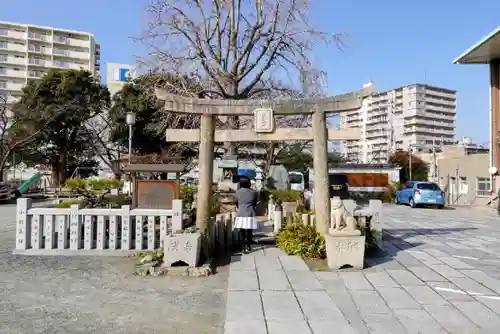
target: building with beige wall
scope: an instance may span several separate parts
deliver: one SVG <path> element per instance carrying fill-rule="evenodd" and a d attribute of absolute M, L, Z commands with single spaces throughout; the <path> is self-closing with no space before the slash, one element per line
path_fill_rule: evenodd
<path fill-rule="evenodd" d="M 429 180 L 438 183 L 441 188 L 446 194 L 448 203 L 452 205 L 482 205 L 487 203 L 491 198 L 491 184 L 489 172 L 489 149 L 482 146 L 473 144 L 467 141 L 463 141 L 455 145 L 445 145 L 437 152 L 417 152 L 413 154 L 429 164 Z"/>
<path fill-rule="evenodd" d="M 22 24 L 0 21 L 0 94 L 6 95 L 8 104 L 15 103 L 21 94 L 22 89 L 29 80 L 35 80 L 41 78 L 50 69 L 86 69 L 96 76 L 100 76 L 100 48 L 92 34 L 84 32 L 26 24 Z"/>
<path fill-rule="evenodd" d="M 489 164 L 491 176 L 490 191 L 491 197 L 496 196 L 500 189 L 500 175 L 498 172 L 500 169 L 500 80 L 500 25 L 493 31 L 484 37 L 473 45 L 467 50 L 453 61 L 454 64 L 485 64 L 489 65 L 489 85 L 490 107 L 490 127 L 489 131 L 490 137 L 490 147 Z"/>

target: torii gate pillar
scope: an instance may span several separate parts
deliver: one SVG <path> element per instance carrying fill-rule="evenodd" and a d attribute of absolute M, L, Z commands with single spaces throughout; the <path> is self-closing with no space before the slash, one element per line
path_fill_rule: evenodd
<path fill-rule="evenodd" d="M 196 226 L 202 233 L 207 227 L 210 216 L 213 176 L 214 145 L 215 129 L 215 125 L 214 116 L 211 114 L 201 114 L 199 153 L 199 160 L 198 164 L 199 172 L 199 179 L 197 196 L 196 219 Z"/>
<path fill-rule="evenodd" d="M 327 128 L 326 124 L 325 113 L 321 110 L 317 110 L 312 114 L 313 144 L 313 165 L 315 176 L 314 198 L 316 219 L 316 230 L 323 234 L 327 233 L 330 222 L 330 205 L 329 186 L 328 157 L 327 145 L 328 141 Z"/>

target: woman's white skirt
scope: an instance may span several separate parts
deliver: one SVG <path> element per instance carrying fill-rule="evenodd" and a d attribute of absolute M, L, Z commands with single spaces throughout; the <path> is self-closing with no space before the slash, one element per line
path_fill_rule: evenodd
<path fill-rule="evenodd" d="M 250 229 L 254 230 L 258 229 L 259 225 L 257 220 L 256 217 L 236 217 L 234 223 L 233 228 L 240 229 Z"/>

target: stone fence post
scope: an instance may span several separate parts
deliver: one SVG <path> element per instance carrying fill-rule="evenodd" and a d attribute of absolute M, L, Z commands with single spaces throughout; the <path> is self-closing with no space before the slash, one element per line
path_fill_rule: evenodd
<path fill-rule="evenodd" d="M 82 246 L 82 239 L 81 224 L 82 226 L 81 218 L 79 214 L 79 204 L 73 204 L 70 208 L 70 228 L 69 226 L 70 232 L 70 242 L 69 242 L 71 250 L 79 250 Z"/>
<path fill-rule="evenodd" d="M 175 232 L 183 229 L 183 204 L 182 200 L 173 200 L 172 203 L 172 214 L 173 212 L 172 219 L 172 233 L 176 233 Z"/>
<path fill-rule="evenodd" d="M 30 228 L 31 227 L 29 221 L 28 210 L 31 209 L 32 203 L 31 198 L 20 198 L 17 200 L 16 213 L 16 250 L 27 249 L 30 247 L 30 237 L 31 233 Z"/>
<path fill-rule="evenodd" d="M 283 216 L 283 212 L 280 210 L 275 210 L 273 213 L 274 231 L 274 233 L 278 233 L 281 229 L 282 228 Z"/>
<path fill-rule="evenodd" d="M 122 207 L 121 220 L 121 249 L 124 250 L 130 250 L 131 248 L 131 228 L 130 205 L 123 205 Z"/>
<path fill-rule="evenodd" d="M 272 221 L 274 217 L 274 213 L 275 205 L 274 200 L 272 196 L 270 196 L 268 203 L 268 211 L 267 216 L 268 214 L 268 221 Z"/>
<path fill-rule="evenodd" d="M 369 200 L 369 207 L 372 212 L 371 224 L 370 224 L 373 236 L 377 245 L 379 249 L 383 249 L 382 235 L 383 231 L 382 220 L 382 204 L 381 200 Z"/>

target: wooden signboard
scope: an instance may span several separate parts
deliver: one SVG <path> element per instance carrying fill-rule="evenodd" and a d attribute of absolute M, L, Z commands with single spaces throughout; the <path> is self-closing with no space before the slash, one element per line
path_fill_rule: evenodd
<path fill-rule="evenodd" d="M 378 191 L 382 190 L 389 185 L 389 178 L 388 174 L 380 173 L 346 173 L 348 181 L 349 189 L 358 189 L 358 191 Z"/>
<path fill-rule="evenodd" d="M 137 180 L 136 184 L 137 200 L 137 207 L 147 209 L 172 209 L 172 200 L 178 198 L 176 182 L 175 181 L 157 180 Z"/>

